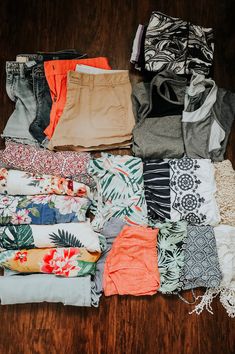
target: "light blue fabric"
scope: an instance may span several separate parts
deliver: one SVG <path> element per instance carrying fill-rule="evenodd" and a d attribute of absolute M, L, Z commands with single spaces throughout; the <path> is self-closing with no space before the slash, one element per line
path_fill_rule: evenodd
<path fill-rule="evenodd" d="M 91 280 L 90 275 L 82 277 L 70 278 L 55 277 L 54 275 L 42 274 L 34 274 L 30 275 L 9 275 L 0 277 L 0 297 L 2 305 L 29 303 L 48 302 L 61 302 L 65 305 L 82 306 L 91 306 Z"/>

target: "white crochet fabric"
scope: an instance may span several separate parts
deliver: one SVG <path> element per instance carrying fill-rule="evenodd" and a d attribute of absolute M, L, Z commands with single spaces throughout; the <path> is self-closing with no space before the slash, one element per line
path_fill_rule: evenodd
<path fill-rule="evenodd" d="M 214 230 L 220 266 L 222 274 L 222 280 L 219 288 L 215 289 L 208 289 L 202 297 L 201 301 L 195 308 L 191 313 L 196 312 L 198 315 L 206 308 L 207 311 L 213 314 L 211 305 L 214 297 L 218 295 L 220 296 L 220 301 L 226 310 L 229 317 L 235 318 L 235 227 L 230 226 L 226 225 L 220 225 L 216 227 L 215 226 Z"/>
<path fill-rule="evenodd" d="M 216 200 L 219 207 L 221 219 L 221 223 L 230 225 L 235 227 L 235 171 L 232 166 L 231 162 L 229 160 L 225 160 L 222 162 L 214 164 L 215 170 L 215 175 L 217 188 L 216 195 Z"/>

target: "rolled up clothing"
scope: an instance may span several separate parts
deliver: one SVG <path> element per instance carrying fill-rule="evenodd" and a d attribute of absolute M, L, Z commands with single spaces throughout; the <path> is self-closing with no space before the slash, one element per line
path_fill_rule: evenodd
<path fill-rule="evenodd" d="M 7 268 L 20 273 L 40 273 L 53 274 L 57 276 L 68 277 L 77 277 L 95 273 L 96 263 L 100 256 L 100 252 L 88 252 L 85 248 L 71 247 L 70 248 L 32 249 L 15 250 L 5 251 L 0 253 L 0 267 Z"/>
<path fill-rule="evenodd" d="M 0 277 L 0 299 L 2 305 L 30 303 L 51 302 L 60 302 L 65 305 L 80 306 L 91 306 L 91 279 L 90 275 L 78 278 L 60 278 L 53 275 L 45 274 L 32 274 L 28 275 L 20 275 L 4 276 Z"/>
<path fill-rule="evenodd" d="M 50 225 L 18 225 L 14 226 L 12 225 L 0 227 L 0 249 L 5 250 L 16 250 L 26 248 L 74 247 L 82 247 L 91 252 L 100 252 L 99 234 L 93 231 L 89 219 L 86 220 L 88 221 L 79 223 L 69 223 Z"/>
<path fill-rule="evenodd" d="M 90 188 L 82 183 L 76 182 L 72 180 L 61 177 L 51 175 L 39 174 L 32 173 L 16 170 L 7 170 L 4 168 L 0 170 L 0 176 L 1 180 L 0 191 L 1 194 L 18 195 L 35 195 L 48 194 L 67 195 L 81 197 L 86 197 L 90 196 Z"/>
<path fill-rule="evenodd" d="M 0 225 L 9 225 L 30 224 L 43 225 L 63 223 L 67 223 L 82 222 L 86 221 L 86 213 L 91 202 L 88 198 L 74 197 L 70 196 L 48 195 L 22 196 L 18 196 L 0 195 Z"/>
<path fill-rule="evenodd" d="M 75 181 L 83 183 L 90 186 L 95 184 L 92 178 L 88 173 L 87 170 L 91 156 L 89 153 L 80 153 L 72 151 L 66 151 L 54 152 L 45 149 L 27 145 L 15 143 L 7 140 L 5 143 L 5 148 L 2 152 L 0 158 L 2 163 L 9 168 L 42 174 L 49 174 L 69 178 L 73 177 Z"/>

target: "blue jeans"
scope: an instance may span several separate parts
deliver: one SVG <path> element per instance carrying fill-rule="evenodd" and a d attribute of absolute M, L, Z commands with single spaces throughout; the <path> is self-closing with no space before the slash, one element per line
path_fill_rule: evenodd
<path fill-rule="evenodd" d="M 9 98 L 16 104 L 15 109 L 10 117 L 4 130 L 2 136 L 7 138 L 11 138 L 17 142 L 36 145 L 42 144 L 46 137 L 44 133 L 45 128 L 48 126 L 50 119 L 50 111 L 52 103 L 49 87 L 45 76 L 43 62 L 48 60 L 71 59 L 84 57 L 87 54 L 81 54 L 73 49 L 56 52 L 39 52 L 36 54 L 21 54 L 17 55 L 17 59 L 21 62 L 10 61 L 6 63 L 6 88 Z"/>

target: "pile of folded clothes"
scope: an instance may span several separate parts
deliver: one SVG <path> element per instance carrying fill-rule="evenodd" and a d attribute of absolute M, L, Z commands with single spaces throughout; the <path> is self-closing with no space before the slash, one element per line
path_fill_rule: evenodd
<path fill-rule="evenodd" d="M 230 317 L 235 317 L 235 172 L 230 161 L 225 159 L 225 152 L 235 113 L 235 94 L 218 87 L 209 76 L 213 58 L 213 31 L 157 12 L 153 12 L 147 26 L 139 26 L 134 41 L 131 61 L 150 75 L 148 81 L 131 86 L 127 70 L 112 70 L 106 57 L 89 58 L 73 49 L 52 53 L 20 54 L 14 62 L 7 62 L 7 93 L 17 105 L 2 134 L 5 139 L 5 148 L 0 154 L 0 267 L 4 268 L 4 276 L 0 277 L 0 298 L 2 304 L 37 302 L 47 301 L 79 306 L 98 306 L 101 295 L 153 295 L 158 292 L 183 298 L 183 291 L 203 287 L 207 290 L 193 311 L 200 313 L 205 306 L 212 313 L 211 302 L 217 294 Z M 131 147 L 128 155 L 114 155 L 104 150 L 127 148 Z"/>

